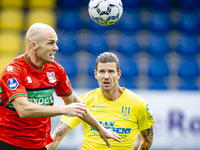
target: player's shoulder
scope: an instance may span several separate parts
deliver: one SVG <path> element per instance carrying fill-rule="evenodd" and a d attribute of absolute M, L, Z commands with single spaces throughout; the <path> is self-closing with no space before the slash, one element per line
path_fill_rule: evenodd
<path fill-rule="evenodd" d="M 134 92 L 128 89 L 123 90 L 125 91 L 126 98 L 127 96 L 129 100 L 130 99 L 132 101 L 133 101 L 138 104 L 145 104 L 146 102 L 146 100 L 142 97 Z"/>
<path fill-rule="evenodd" d="M 95 95 L 98 95 L 99 89 L 98 87 L 97 89 L 95 89 L 84 94 L 79 97 L 84 101 L 90 100 L 90 99 L 94 98 Z"/>

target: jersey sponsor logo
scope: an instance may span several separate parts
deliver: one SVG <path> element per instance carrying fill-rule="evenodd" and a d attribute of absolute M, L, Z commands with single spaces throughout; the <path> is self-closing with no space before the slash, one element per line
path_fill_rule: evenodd
<path fill-rule="evenodd" d="M 42 98 L 28 98 L 28 100 L 34 103 L 42 105 L 49 105 L 53 103 L 54 102 L 54 98 L 53 100 L 52 96 L 48 97 Z"/>
<path fill-rule="evenodd" d="M 8 85 L 11 90 L 15 90 L 18 86 L 19 84 L 15 78 L 12 78 L 8 80 Z"/>
<path fill-rule="evenodd" d="M 50 83 L 55 83 L 56 82 L 55 73 L 54 72 L 48 73 L 50 72 L 47 72 L 47 76 L 49 80 Z"/>
<path fill-rule="evenodd" d="M 8 72 L 13 72 L 13 67 L 12 66 L 8 66 L 7 69 Z"/>
<path fill-rule="evenodd" d="M 32 80 L 30 76 L 27 76 L 27 79 L 28 83 L 32 83 Z"/>
<path fill-rule="evenodd" d="M 122 106 L 122 111 L 121 112 L 124 117 L 125 115 L 125 117 L 129 115 L 130 111 L 130 107 L 124 106 Z"/>
<path fill-rule="evenodd" d="M 115 127 L 115 122 L 107 121 L 99 121 L 100 124 L 107 129 L 113 129 L 113 131 L 119 134 L 130 134 L 131 130 L 131 128 L 125 128 Z M 90 130 L 92 131 L 96 131 L 92 126 Z M 95 133 L 94 134 L 95 136 Z"/>

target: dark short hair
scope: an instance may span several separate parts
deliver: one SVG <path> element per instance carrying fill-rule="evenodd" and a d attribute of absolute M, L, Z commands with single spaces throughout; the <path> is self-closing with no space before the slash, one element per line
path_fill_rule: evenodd
<path fill-rule="evenodd" d="M 117 67 L 117 72 L 119 72 L 119 67 L 120 69 L 119 64 L 119 60 L 117 56 L 113 53 L 109 52 L 106 52 L 102 53 L 97 57 L 96 62 L 96 71 L 98 68 L 97 69 L 98 63 L 102 63 L 115 62 Z"/>

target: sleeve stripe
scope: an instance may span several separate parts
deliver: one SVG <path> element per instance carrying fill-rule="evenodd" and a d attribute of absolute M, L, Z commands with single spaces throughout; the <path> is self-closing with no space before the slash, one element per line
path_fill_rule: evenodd
<path fill-rule="evenodd" d="M 9 100 L 10 101 L 15 98 L 17 97 L 24 96 L 28 97 L 29 96 L 25 93 L 20 93 L 22 94 L 16 94 L 10 97 Z"/>
<path fill-rule="evenodd" d="M 71 90 L 69 93 L 65 94 L 56 94 L 59 96 L 67 96 L 71 95 L 73 91 Z"/>

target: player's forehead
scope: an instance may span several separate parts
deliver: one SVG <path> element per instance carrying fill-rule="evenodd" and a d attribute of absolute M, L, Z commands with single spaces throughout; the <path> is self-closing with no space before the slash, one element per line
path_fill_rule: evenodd
<path fill-rule="evenodd" d="M 109 70 L 109 69 L 112 70 L 117 70 L 117 66 L 116 62 L 111 62 L 103 63 L 99 62 L 97 66 L 97 69 L 100 70 L 106 70 L 104 69 Z"/>
<path fill-rule="evenodd" d="M 42 36 L 43 36 L 43 39 L 48 42 L 49 41 L 57 41 L 58 40 L 57 35 L 54 30 L 48 29 L 50 30 L 45 30 Z"/>

